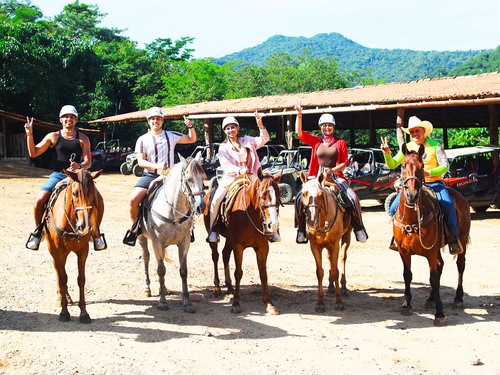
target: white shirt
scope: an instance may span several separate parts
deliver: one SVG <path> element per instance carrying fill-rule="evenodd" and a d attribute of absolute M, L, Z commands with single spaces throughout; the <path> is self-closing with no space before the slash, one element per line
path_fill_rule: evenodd
<path fill-rule="evenodd" d="M 172 167 L 174 163 L 174 152 L 175 144 L 179 141 L 183 134 L 173 131 L 163 131 L 160 134 L 156 135 L 149 132 L 139 137 L 136 144 L 135 153 L 142 153 L 146 155 L 146 160 L 155 163 L 163 163 L 167 162 L 168 168 Z"/>

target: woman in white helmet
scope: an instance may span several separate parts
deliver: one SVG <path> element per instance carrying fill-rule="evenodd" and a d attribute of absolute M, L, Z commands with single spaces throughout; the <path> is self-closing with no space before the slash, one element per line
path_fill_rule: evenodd
<path fill-rule="evenodd" d="M 225 117 L 222 123 L 222 129 L 226 135 L 226 139 L 221 144 L 219 148 L 218 155 L 219 160 L 224 173 L 220 180 L 210 206 L 210 224 L 209 235 L 207 239 L 208 242 L 218 242 L 218 234 L 213 227 L 220 205 L 224 198 L 230 185 L 242 175 L 250 174 L 250 179 L 257 179 L 257 172 L 261 165 L 256 150 L 269 141 L 270 137 L 267 131 L 263 125 L 262 118 L 256 109 L 255 117 L 259 130 L 259 137 L 245 136 L 239 136 L 239 124 L 236 118 L 232 117 Z M 279 234 L 276 232 L 271 235 L 271 241 L 276 242 L 280 241 Z"/>
<path fill-rule="evenodd" d="M 57 183 L 67 177 L 63 169 L 73 171 L 84 168 L 89 168 L 91 164 L 90 149 L 90 142 L 88 137 L 75 129 L 78 118 L 78 114 L 74 106 L 70 105 L 66 105 L 61 108 L 59 118 L 63 128 L 59 131 L 50 133 L 45 136 L 42 141 L 35 145 L 33 137 L 33 118 L 27 118 L 25 128 L 28 150 L 30 157 L 36 157 L 44 153 L 49 147 L 54 148 L 54 154 L 53 171 L 39 192 L 36 198 L 34 208 L 34 214 L 36 227 L 35 231 L 31 234 L 26 244 L 27 249 L 38 250 L 42 238 L 43 230 L 41 223 L 44 215 L 44 207 Z M 94 250 L 102 250 L 106 248 L 106 243 L 102 234 L 98 238 L 94 238 Z M 103 205 L 101 194 L 97 198 L 98 202 Z"/>
<path fill-rule="evenodd" d="M 143 175 L 133 189 L 129 197 L 129 212 L 133 225 L 131 229 L 127 231 L 123 243 L 133 247 L 140 230 L 137 219 L 140 212 L 140 205 L 146 195 L 150 183 L 159 176 L 159 173 L 172 167 L 174 163 L 174 148 L 177 143 L 192 143 L 196 141 L 196 132 L 191 121 L 184 115 L 184 123 L 189 130 L 187 135 L 174 131 L 166 131 L 162 129 L 164 121 L 164 115 L 160 107 L 152 107 L 147 111 L 148 132 L 137 139 L 135 150 L 138 165 L 143 168 Z"/>
<path fill-rule="evenodd" d="M 351 213 L 351 221 L 357 241 L 362 242 L 366 242 L 368 236 L 363 224 L 361 213 L 361 208 L 358 197 L 350 187 L 341 171 L 349 165 L 347 145 L 344 140 L 334 137 L 335 121 L 333 115 L 326 113 L 321 116 L 318 123 L 322 133 L 322 137 L 318 137 L 302 130 L 302 108 L 299 101 L 295 107 L 297 113 L 296 122 L 296 132 L 300 140 L 312 147 L 310 166 L 308 176 L 313 177 L 322 172 L 326 174 L 328 180 L 336 183 L 349 198 L 353 209 Z M 298 229 L 296 243 L 307 243 L 307 238 L 305 235 L 305 222 L 300 212 L 297 219 Z"/>

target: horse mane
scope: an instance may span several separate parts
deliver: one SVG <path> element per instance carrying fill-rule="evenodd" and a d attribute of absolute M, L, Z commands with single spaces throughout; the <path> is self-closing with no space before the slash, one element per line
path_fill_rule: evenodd
<path fill-rule="evenodd" d="M 78 175 L 78 181 L 80 184 L 82 188 L 83 193 L 85 197 L 90 197 L 93 195 L 94 187 L 93 180 L 91 174 L 88 170 L 82 169 Z"/>

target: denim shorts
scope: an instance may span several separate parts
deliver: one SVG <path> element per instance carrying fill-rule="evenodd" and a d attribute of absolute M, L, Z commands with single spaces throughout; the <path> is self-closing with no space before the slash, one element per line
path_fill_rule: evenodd
<path fill-rule="evenodd" d="M 135 186 L 136 187 L 145 188 L 143 189 L 148 189 L 151 182 L 159 176 L 158 174 L 147 171 L 148 172 L 144 171 L 146 172 L 143 172 L 143 176 L 141 177 Z"/>
<path fill-rule="evenodd" d="M 57 172 L 56 171 L 52 172 L 48 179 L 42 187 L 41 190 L 52 192 L 54 189 L 57 183 L 68 177 L 65 173 L 61 172 Z"/>

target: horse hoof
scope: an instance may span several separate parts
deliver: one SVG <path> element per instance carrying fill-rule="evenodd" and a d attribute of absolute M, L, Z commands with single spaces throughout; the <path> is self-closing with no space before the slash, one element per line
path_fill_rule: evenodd
<path fill-rule="evenodd" d="M 342 296 L 347 298 L 349 297 L 349 293 L 348 289 L 341 289 Z"/>
<path fill-rule="evenodd" d="M 144 291 L 144 295 L 146 298 L 150 298 L 152 296 L 151 291 L 150 289 L 145 289 Z"/>
<path fill-rule="evenodd" d="M 318 313 L 325 313 L 326 309 L 325 311 L 325 306 L 322 304 L 318 304 L 315 309 L 315 312 Z"/>
<path fill-rule="evenodd" d="M 242 313 L 240 312 L 242 311 L 240 306 L 233 306 L 231 309 L 231 313 L 236 314 Z"/>
<path fill-rule="evenodd" d="M 342 303 L 336 303 L 335 306 L 335 310 L 340 311 L 344 311 L 345 309 L 344 304 Z"/>
<path fill-rule="evenodd" d="M 169 310 L 169 308 L 167 304 L 163 303 L 159 303 L 157 307 L 160 310 L 165 311 Z"/>
<path fill-rule="evenodd" d="M 223 295 L 222 294 L 221 288 L 216 288 L 218 287 L 214 288 L 214 292 L 213 293 L 214 297 L 219 298 Z"/>
<path fill-rule="evenodd" d="M 404 306 L 401 310 L 401 315 L 406 316 L 410 316 L 411 314 L 411 308 L 405 307 Z"/>
<path fill-rule="evenodd" d="M 59 316 L 59 321 L 62 322 L 67 322 L 71 320 L 69 312 L 61 312 Z"/>
<path fill-rule="evenodd" d="M 463 300 L 454 300 L 454 306 L 458 308 L 462 308 L 464 307 L 464 303 Z"/>
<path fill-rule="evenodd" d="M 446 317 L 435 317 L 434 324 L 434 326 L 438 327 L 442 327 L 445 326 L 446 322 Z"/>
<path fill-rule="evenodd" d="M 87 314 L 85 315 L 81 315 L 79 319 L 80 323 L 84 324 L 88 324 L 92 322 L 92 321 L 89 315 Z"/>
<path fill-rule="evenodd" d="M 195 307 L 192 305 L 185 305 L 184 307 L 184 311 L 188 313 L 195 313 Z"/>
<path fill-rule="evenodd" d="M 273 305 L 268 305 L 266 309 L 267 314 L 272 315 L 279 315 L 279 312 L 277 308 Z"/>

